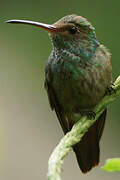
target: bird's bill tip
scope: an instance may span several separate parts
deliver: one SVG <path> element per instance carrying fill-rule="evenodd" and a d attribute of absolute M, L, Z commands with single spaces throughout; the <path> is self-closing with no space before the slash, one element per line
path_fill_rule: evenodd
<path fill-rule="evenodd" d="M 6 23 L 19 23 L 19 20 L 14 20 L 16 19 L 12 20 L 8 20 L 4 22 Z"/>

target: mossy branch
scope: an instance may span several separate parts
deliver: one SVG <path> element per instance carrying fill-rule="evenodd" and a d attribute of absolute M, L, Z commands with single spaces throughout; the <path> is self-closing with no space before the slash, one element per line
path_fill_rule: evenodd
<path fill-rule="evenodd" d="M 61 176 L 60 178 L 61 172 L 61 167 L 63 163 L 63 161 L 65 157 L 72 149 L 73 145 L 74 145 L 80 141 L 84 135 L 93 124 L 98 118 L 104 110 L 106 107 L 108 105 L 120 96 L 120 76 L 119 76 L 114 83 L 113 89 L 112 93 L 103 97 L 103 98 L 98 105 L 94 108 L 94 112 L 96 113 L 95 119 L 91 120 L 87 118 L 87 116 L 82 117 L 73 127 L 71 131 L 66 134 L 61 140 L 51 155 L 48 164 L 48 180 L 61 180 Z"/>

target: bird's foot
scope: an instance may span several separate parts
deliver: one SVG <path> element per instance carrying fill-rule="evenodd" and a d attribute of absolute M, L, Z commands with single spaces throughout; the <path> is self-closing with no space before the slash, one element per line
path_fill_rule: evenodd
<path fill-rule="evenodd" d="M 107 87 L 106 92 L 105 94 L 108 95 L 113 95 L 111 94 L 116 93 L 116 91 L 113 87 L 116 85 L 112 84 L 111 83 L 110 87 Z"/>
<path fill-rule="evenodd" d="M 91 111 L 84 111 L 80 112 L 81 116 L 87 116 L 89 120 L 90 119 L 95 119 L 96 113 L 94 111 L 90 110 Z"/>

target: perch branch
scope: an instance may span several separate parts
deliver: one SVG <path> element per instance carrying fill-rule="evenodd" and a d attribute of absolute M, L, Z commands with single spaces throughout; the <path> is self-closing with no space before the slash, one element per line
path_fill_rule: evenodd
<path fill-rule="evenodd" d="M 98 105 L 94 108 L 94 112 L 96 113 L 95 119 L 91 120 L 88 119 L 87 116 L 83 116 L 73 127 L 71 131 L 66 134 L 61 140 L 60 142 L 54 150 L 51 155 L 49 159 L 48 166 L 48 180 L 61 180 L 61 168 L 65 157 L 72 149 L 72 147 L 80 141 L 84 135 L 93 124 L 98 118 L 104 110 L 106 107 L 108 105 L 120 96 L 120 76 L 119 76 L 114 83 L 112 93 L 108 95 L 105 95 Z"/>

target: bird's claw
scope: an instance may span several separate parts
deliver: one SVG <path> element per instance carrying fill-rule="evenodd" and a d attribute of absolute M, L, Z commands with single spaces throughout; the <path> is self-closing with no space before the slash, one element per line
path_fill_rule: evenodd
<path fill-rule="evenodd" d="M 83 116 L 87 116 L 89 120 L 90 119 L 95 119 L 96 113 L 95 112 L 91 110 L 92 111 L 85 111 L 81 112 L 82 117 Z"/>
<path fill-rule="evenodd" d="M 113 87 L 116 85 L 112 84 L 111 83 L 110 87 L 107 87 L 106 91 L 106 95 L 112 95 L 110 94 L 116 93 L 116 91 Z"/>

